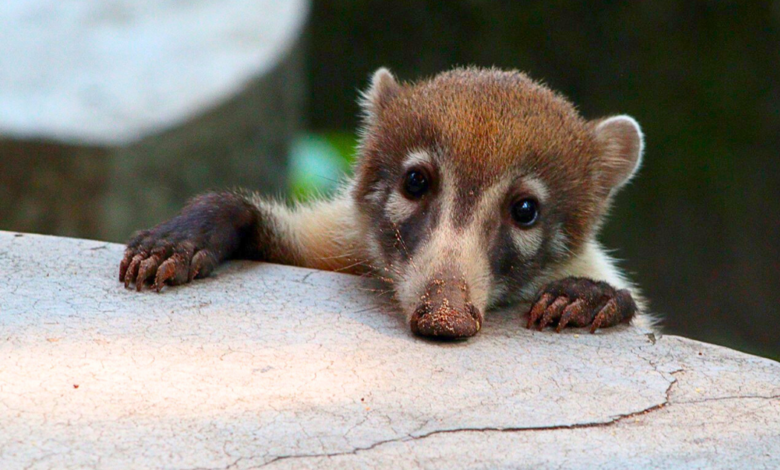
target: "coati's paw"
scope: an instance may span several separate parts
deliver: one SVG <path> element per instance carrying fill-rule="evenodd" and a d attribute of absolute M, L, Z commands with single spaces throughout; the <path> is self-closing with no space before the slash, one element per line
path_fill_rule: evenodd
<path fill-rule="evenodd" d="M 628 322 L 636 313 L 637 307 L 628 289 L 617 290 L 607 283 L 584 278 L 569 277 L 549 284 L 541 290 L 530 311 L 527 328 L 537 327 L 540 331 L 548 325 L 557 325 L 555 331 L 559 332 L 566 326 L 584 327 L 589 326 L 591 334 L 599 328 L 614 326 L 622 322 Z"/>
<path fill-rule="evenodd" d="M 206 249 L 207 239 L 205 235 L 194 234 L 190 231 L 168 230 L 164 225 L 151 230 L 137 233 L 127 246 L 123 259 L 120 264 L 119 279 L 127 287 L 134 286 L 139 292 L 145 284 L 150 284 L 159 292 L 165 284 L 180 285 L 191 281 L 196 278 L 207 277 L 218 264 L 218 258 L 212 250 Z"/>

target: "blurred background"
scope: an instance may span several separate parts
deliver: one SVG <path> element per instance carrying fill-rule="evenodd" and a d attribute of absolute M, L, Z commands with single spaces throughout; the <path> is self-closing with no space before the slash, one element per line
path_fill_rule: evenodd
<path fill-rule="evenodd" d="M 387 65 L 402 80 L 415 80 L 461 64 L 521 69 L 569 97 L 588 119 L 624 112 L 635 117 L 644 128 L 647 146 L 642 174 L 621 194 L 602 237 L 663 317 L 664 331 L 780 359 L 780 1 L 675 1 L 633 2 L 352 0 L 226 1 L 154 1 L 64 2 L 20 0 L 0 9 L 0 85 L 0 229 L 46 233 L 123 241 L 134 231 L 174 215 L 186 199 L 206 189 L 242 186 L 303 198 L 331 190 L 349 169 L 354 153 L 358 93 L 374 69 Z M 51 39 L 60 48 L 65 37 L 79 46 L 61 53 L 89 57 L 57 63 L 44 44 L 30 43 L 29 37 L 41 29 L 62 31 Z M 19 72 L 21 53 L 33 56 Z M 116 80 L 136 72 L 138 79 Z"/>

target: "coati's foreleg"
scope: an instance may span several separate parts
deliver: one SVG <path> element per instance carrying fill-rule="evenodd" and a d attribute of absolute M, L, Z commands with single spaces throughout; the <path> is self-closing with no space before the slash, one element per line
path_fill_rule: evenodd
<path fill-rule="evenodd" d="M 637 306 L 628 289 L 617 290 L 608 283 L 579 277 L 568 277 L 551 283 L 545 286 L 534 301 L 529 314 L 528 328 L 536 326 L 540 331 L 549 325 L 556 325 L 556 331 L 560 332 L 567 325 L 577 327 L 590 327 L 591 333 L 600 328 L 614 326 L 622 322 L 629 322 L 637 312 Z"/>
<path fill-rule="evenodd" d="M 127 287 L 134 285 L 138 291 L 149 282 L 159 291 L 166 284 L 177 285 L 208 276 L 222 261 L 229 259 L 249 259 L 326 269 L 345 269 L 356 262 L 346 254 L 356 252 L 350 245 L 353 233 L 349 197 L 340 197 L 293 209 L 257 196 L 228 192 L 203 194 L 192 200 L 179 215 L 149 230 L 139 232 L 129 242 L 120 266 L 119 278 Z"/>
<path fill-rule="evenodd" d="M 146 281 L 154 281 L 154 286 L 158 291 L 167 283 L 178 285 L 188 282 L 195 278 L 208 276 L 217 265 L 224 260 L 242 254 L 248 258 L 261 258 L 265 244 L 255 238 L 261 236 L 260 226 L 262 217 L 257 208 L 242 196 L 230 193 L 209 193 L 193 199 L 178 216 L 151 229 L 138 232 L 128 243 L 120 268 L 120 281 L 124 281 L 126 288 L 133 284 L 140 290 Z"/>

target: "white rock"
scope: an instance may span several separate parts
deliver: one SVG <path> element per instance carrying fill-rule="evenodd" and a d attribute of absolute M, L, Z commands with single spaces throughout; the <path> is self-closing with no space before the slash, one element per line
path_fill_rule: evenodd
<path fill-rule="evenodd" d="M 626 327 L 590 335 L 577 330 L 562 334 L 527 331 L 511 311 L 492 314 L 477 337 L 458 343 L 437 343 L 413 337 L 392 304 L 379 295 L 373 282 L 346 275 L 251 262 L 232 262 L 214 277 L 160 293 L 126 291 L 116 279 L 122 246 L 98 242 L 0 232 L 0 460 L 3 468 L 306 468 L 317 467 L 452 468 L 547 467 L 584 468 L 780 468 L 780 363 L 677 337 L 650 338 Z"/>
<path fill-rule="evenodd" d="M 309 9 L 309 0 L 100 0 L 12 0 L 0 3 L 0 133 L 20 138 L 39 137 L 80 144 L 127 144 L 150 133 L 176 126 L 238 94 L 251 81 L 276 65 L 298 39 Z"/>

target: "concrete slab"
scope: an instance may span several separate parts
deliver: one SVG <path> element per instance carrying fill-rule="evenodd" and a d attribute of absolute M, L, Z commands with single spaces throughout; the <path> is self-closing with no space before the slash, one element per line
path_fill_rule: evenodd
<path fill-rule="evenodd" d="M 221 269 L 214 278 L 159 293 L 126 291 L 116 279 L 122 246 L 100 242 L 0 232 L 0 460 L 3 468 L 297 468 L 326 467 L 454 468 L 545 467 L 586 468 L 780 468 L 780 363 L 677 337 L 652 338 L 626 327 L 591 335 L 578 330 L 560 334 L 527 331 L 512 312 L 490 314 L 479 336 L 461 343 L 437 343 L 413 337 L 378 284 L 358 277 L 261 263 L 234 262 Z"/>

